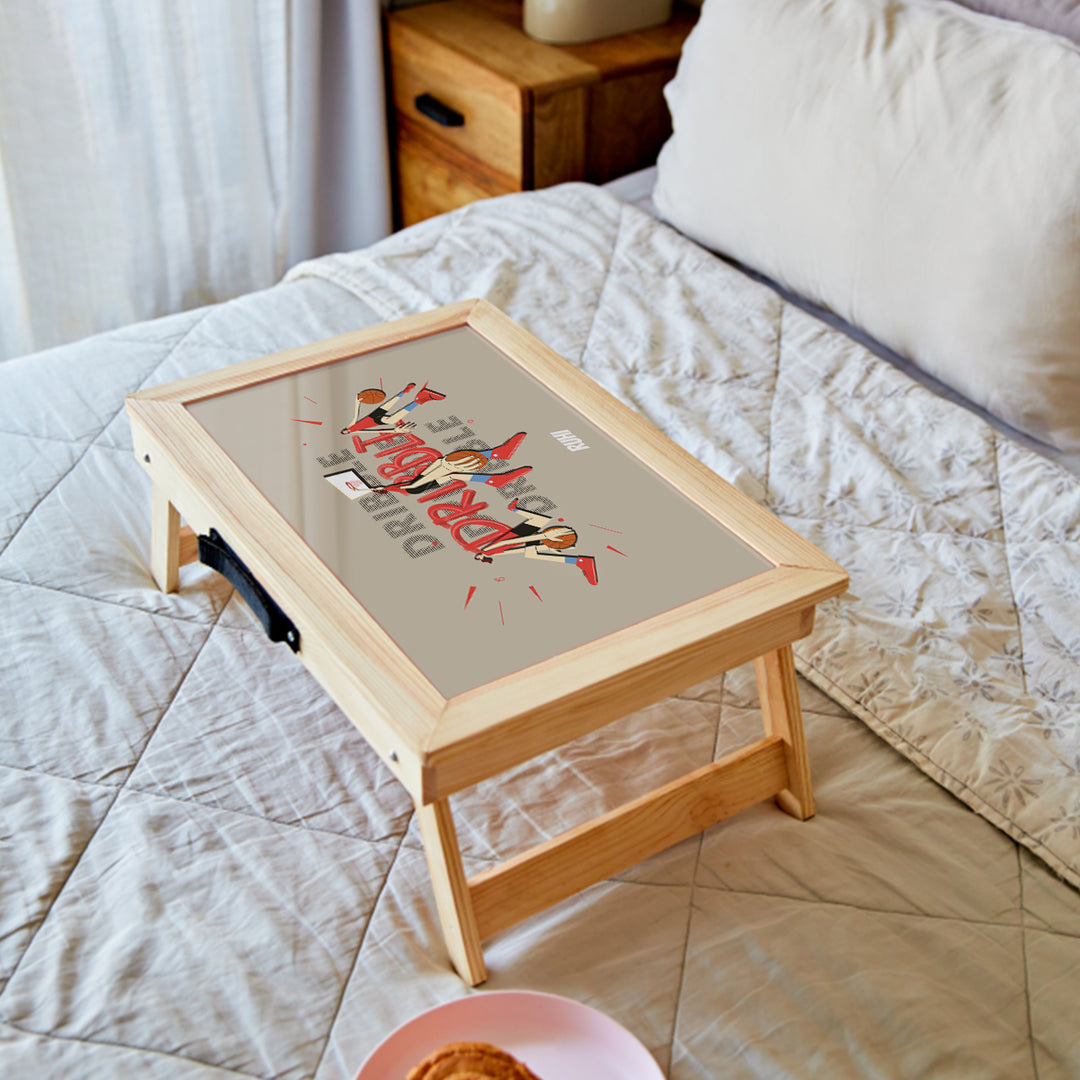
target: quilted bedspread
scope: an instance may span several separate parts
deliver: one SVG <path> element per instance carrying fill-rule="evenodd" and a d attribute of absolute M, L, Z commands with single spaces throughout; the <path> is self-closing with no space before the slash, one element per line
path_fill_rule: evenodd
<path fill-rule="evenodd" d="M 0 1075 L 8 1077 L 350 1080 L 379 1040 L 418 1011 L 465 994 L 519 986 L 564 994 L 607 1011 L 638 1036 L 673 1080 L 937 1077 L 1079 1078 L 1080 913 L 1080 880 L 1080 479 L 1001 434 L 652 218 L 598 188 L 571 185 L 473 205 L 358 251 L 302 264 L 277 288 L 0 365 L 0 802 Z M 851 572 L 849 594 L 820 607 L 813 634 L 796 646 L 819 816 L 802 824 L 763 804 L 496 937 L 487 947 L 489 983 L 467 991 L 446 963 L 410 799 L 287 648 L 272 645 L 224 580 L 198 564 L 182 567 L 180 591 L 163 596 L 149 578 L 149 485 L 132 452 L 122 397 L 137 389 L 477 295 L 497 305 L 731 482 L 817 544 Z M 727 752 L 760 730 L 752 672 L 744 668 L 707 682 L 454 798 L 460 838 L 470 873 Z"/>

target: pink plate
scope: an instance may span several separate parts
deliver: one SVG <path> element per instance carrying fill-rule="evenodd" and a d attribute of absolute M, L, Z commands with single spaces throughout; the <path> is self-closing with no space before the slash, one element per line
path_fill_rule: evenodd
<path fill-rule="evenodd" d="M 400 1026 L 377 1047 L 361 1068 L 356 1080 L 405 1080 L 409 1070 L 427 1055 L 446 1043 L 457 1041 L 480 1041 L 490 1043 L 516 1056 L 542 1080 L 665 1080 L 654 1058 L 632 1034 L 608 1016 L 592 1008 L 563 997 L 526 991 L 494 991 L 476 993 L 429 1010 Z"/>

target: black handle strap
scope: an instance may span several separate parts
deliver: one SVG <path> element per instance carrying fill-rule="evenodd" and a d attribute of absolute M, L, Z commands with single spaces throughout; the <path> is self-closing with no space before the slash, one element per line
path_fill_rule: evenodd
<path fill-rule="evenodd" d="M 465 121 L 464 115 L 428 93 L 424 93 L 415 98 L 414 105 L 419 112 L 442 126 L 449 127 L 455 127 L 464 125 Z"/>
<path fill-rule="evenodd" d="M 198 535 L 198 551 L 199 561 L 225 576 L 245 601 L 259 620 L 271 641 L 285 641 L 295 654 L 300 648 L 300 635 L 295 625 L 285 614 L 215 529 L 211 528 L 208 535 Z"/>

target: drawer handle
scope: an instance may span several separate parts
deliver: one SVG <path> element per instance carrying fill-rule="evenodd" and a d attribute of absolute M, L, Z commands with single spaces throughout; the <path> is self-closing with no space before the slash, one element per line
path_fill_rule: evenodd
<path fill-rule="evenodd" d="M 262 624 L 271 642 L 285 641 L 294 652 L 298 652 L 300 645 L 299 633 L 295 625 L 283 612 L 228 544 L 222 539 L 215 529 L 211 528 L 208 535 L 198 535 L 198 546 L 199 561 L 225 576 L 245 601 Z"/>
<path fill-rule="evenodd" d="M 455 127 L 464 125 L 465 119 L 463 115 L 430 94 L 425 93 L 416 97 L 414 103 L 418 111 L 442 126 L 449 127 Z"/>

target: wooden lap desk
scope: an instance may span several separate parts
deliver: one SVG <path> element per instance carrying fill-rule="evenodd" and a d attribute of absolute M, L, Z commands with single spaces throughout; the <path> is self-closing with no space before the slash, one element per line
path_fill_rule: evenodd
<path fill-rule="evenodd" d="M 463 980 L 474 985 L 486 979 L 482 940 L 767 797 L 800 820 L 815 809 L 790 645 L 812 629 L 815 605 L 847 588 L 842 569 L 485 301 L 469 301 L 137 393 L 127 399 L 136 453 L 153 482 L 151 567 L 161 589 L 177 589 L 179 564 L 194 558 L 193 533 L 226 545 L 277 614 L 261 618 L 289 643 L 414 799 L 449 956 Z M 750 659 L 755 661 L 765 735 L 746 747 L 467 879 L 449 805 L 453 794 Z"/>

